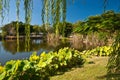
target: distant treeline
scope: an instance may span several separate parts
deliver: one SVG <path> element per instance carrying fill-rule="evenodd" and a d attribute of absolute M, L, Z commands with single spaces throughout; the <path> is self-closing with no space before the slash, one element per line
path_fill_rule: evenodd
<path fill-rule="evenodd" d="M 63 33 L 64 33 L 65 37 L 69 36 L 70 34 L 75 33 L 85 34 L 85 35 L 90 33 L 97 32 L 105 32 L 112 33 L 116 31 L 116 30 L 120 30 L 120 13 L 117 13 L 111 10 L 112 11 L 107 11 L 104 13 L 100 15 L 91 16 L 89 17 L 84 21 L 79 21 L 75 23 L 65 22 L 64 25 L 65 23 L 64 27 L 62 22 L 60 22 L 58 26 L 60 34 L 61 36 L 62 34 Z M 30 25 L 30 33 L 33 33 L 38 34 L 42 32 L 43 33 L 55 33 L 55 29 L 54 24 L 52 28 L 52 25 L 48 25 L 47 23 L 48 28 L 46 32 L 46 29 L 43 27 L 46 26 L 45 24 L 40 26 L 38 25 Z M 2 28 L 4 36 L 5 35 L 16 35 L 16 23 L 18 22 L 14 21 L 10 23 L 5 25 Z M 25 35 L 25 23 L 21 22 L 19 22 L 19 35 Z M 61 31 L 65 31 L 63 32 Z"/>
<path fill-rule="evenodd" d="M 5 25 L 2 27 L 2 31 L 4 35 L 16 35 L 16 27 L 17 21 L 14 21 L 10 23 Z M 41 27 L 38 26 L 40 25 L 30 25 L 30 33 L 40 34 L 38 33 L 42 31 Z M 19 35 L 25 35 L 25 23 L 21 22 L 19 22 Z"/>

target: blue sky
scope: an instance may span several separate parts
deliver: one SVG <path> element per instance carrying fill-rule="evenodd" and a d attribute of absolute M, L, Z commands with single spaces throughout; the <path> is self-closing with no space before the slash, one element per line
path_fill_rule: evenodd
<path fill-rule="evenodd" d="M 67 16 L 66 21 L 70 22 L 74 22 L 72 23 L 79 21 L 79 20 L 83 20 L 87 19 L 87 17 L 94 15 L 98 15 L 103 13 L 103 0 L 74 0 L 73 4 L 72 1 L 70 4 L 70 1 L 67 5 Z M 41 11 L 42 7 L 41 0 L 33 0 L 34 2 L 32 18 L 31 24 L 35 24 L 40 25 L 42 24 Z M 11 1 L 10 6 L 10 11 L 9 16 L 6 16 L 4 20 L 3 25 L 7 23 L 11 23 L 9 22 L 17 20 L 16 19 L 16 11 L 15 0 L 9 0 Z M 120 9 L 118 11 L 118 7 L 120 8 L 120 0 L 109 0 L 109 3 L 108 1 L 106 9 L 109 10 L 114 10 L 116 12 L 120 11 Z M 21 4 L 20 11 L 20 21 L 24 22 L 24 9 L 23 4 Z M 8 19 L 9 17 L 9 21 Z M 1 26 L 1 22 L 0 24 Z"/>

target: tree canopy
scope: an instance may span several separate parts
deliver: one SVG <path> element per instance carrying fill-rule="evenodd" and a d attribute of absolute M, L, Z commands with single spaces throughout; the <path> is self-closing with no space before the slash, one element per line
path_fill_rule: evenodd
<path fill-rule="evenodd" d="M 19 25 L 19 30 L 18 28 L 19 32 L 18 30 L 20 36 L 21 35 L 25 35 L 25 27 L 26 23 L 14 21 L 10 23 L 3 26 L 2 29 L 3 30 L 5 34 L 3 35 L 17 35 L 16 31 L 17 33 L 16 23 L 20 24 Z M 38 33 L 42 32 L 42 27 L 41 27 L 37 25 L 32 25 L 28 24 L 30 25 L 30 33 L 40 34 Z"/>
<path fill-rule="evenodd" d="M 75 27 L 74 32 L 80 33 L 84 34 L 92 32 L 97 32 L 95 31 L 100 32 L 111 32 L 111 33 L 117 30 L 120 30 L 120 13 L 117 13 L 111 10 L 110 11 L 106 11 L 106 12 L 100 15 L 93 16 L 87 17 L 89 18 L 85 21 L 84 22 L 80 21 L 77 23 L 75 23 L 76 29 Z"/>
<path fill-rule="evenodd" d="M 59 26 L 58 26 L 60 22 L 64 22 L 66 21 L 67 3 L 72 1 L 76 1 L 74 0 L 41 0 L 42 4 L 42 14 L 41 12 L 43 24 L 47 24 L 54 25 L 55 23 L 55 33 L 57 34 L 61 33 L 59 31 Z M 16 11 L 17 19 L 16 19 L 19 23 L 19 15 L 20 5 L 22 2 L 23 1 L 24 5 L 25 22 L 25 23 L 30 24 L 31 20 L 32 12 L 33 8 L 33 4 L 35 0 L 20 0 L 15 0 L 16 4 Z M 11 5 L 10 2 L 12 0 L 0 0 L 0 16 L 2 20 L 3 23 L 4 17 L 7 15 L 5 14 L 9 14 L 9 9 L 10 11 L 9 6 Z M 26 25 L 26 27 L 25 31 L 27 36 L 29 36 L 30 31 L 29 29 L 29 25 Z M 103 4 L 104 11 L 104 13 L 107 5 L 107 2 L 110 0 L 103 0 L 104 4 L 103 2 L 104 6 Z M 44 26 L 45 28 L 46 31 L 48 26 L 47 25 Z M 16 24 L 17 28 L 19 27 L 18 23 L 17 26 Z M 64 28 L 63 26 L 63 31 L 61 32 L 64 32 Z M 64 27 L 64 24 L 63 25 Z M 18 29 L 17 30 L 18 32 Z M 64 33 L 63 34 L 64 36 Z"/>

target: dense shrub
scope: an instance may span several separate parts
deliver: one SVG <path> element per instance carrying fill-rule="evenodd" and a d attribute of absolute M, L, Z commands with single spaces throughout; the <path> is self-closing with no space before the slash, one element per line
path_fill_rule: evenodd
<path fill-rule="evenodd" d="M 79 66 L 83 64 L 84 63 L 84 59 L 83 58 L 81 53 L 80 55 L 80 52 L 76 50 L 67 48 L 63 48 L 65 49 L 61 49 L 57 52 L 52 52 L 46 53 L 44 52 L 40 54 L 42 55 L 36 55 L 36 52 L 33 53 L 28 60 L 12 60 L 7 62 L 4 66 L 5 67 L 0 67 L 0 72 L 1 70 L 0 76 L 0 80 L 32 80 L 30 79 L 34 80 L 38 80 L 45 79 L 52 75 L 53 75 L 66 71 L 66 70 L 76 66 Z"/>
<path fill-rule="evenodd" d="M 80 52 L 88 56 L 90 55 L 95 56 L 110 56 L 112 51 L 113 51 L 113 48 L 110 46 L 104 46 L 100 47 L 97 47 L 91 50 L 85 50 L 82 52 Z"/>
<path fill-rule="evenodd" d="M 84 56 L 90 56 L 88 55 L 99 56 L 109 56 L 113 50 L 114 49 L 110 46 L 101 46 L 103 47 L 98 47 L 94 49 L 90 50 L 85 50 L 81 52 L 78 51 L 73 49 L 67 48 L 60 49 L 58 52 L 54 52 L 44 53 L 46 52 L 41 53 L 41 55 L 37 56 L 35 51 L 32 55 L 31 55 L 29 59 L 25 60 L 12 60 L 7 62 L 4 66 L 5 67 L 0 66 L 0 80 L 32 80 L 30 79 L 35 80 L 43 80 L 47 78 L 48 80 L 49 76 L 53 76 L 54 75 L 59 74 L 69 69 L 77 66 L 81 66 L 85 61 Z"/>

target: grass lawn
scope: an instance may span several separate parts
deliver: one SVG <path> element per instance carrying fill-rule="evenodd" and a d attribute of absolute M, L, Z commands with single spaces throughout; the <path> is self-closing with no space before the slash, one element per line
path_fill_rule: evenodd
<path fill-rule="evenodd" d="M 90 58 L 87 58 L 87 62 L 85 63 L 83 67 L 79 68 L 74 68 L 69 71 L 64 73 L 65 74 L 59 75 L 57 75 L 50 78 L 50 80 L 106 80 L 106 77 L 105 77 L 107 73 L 107 69 L 106 66 L 108 61 L 108 57 L 94 57 Z"/>

